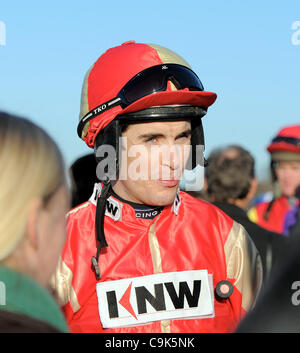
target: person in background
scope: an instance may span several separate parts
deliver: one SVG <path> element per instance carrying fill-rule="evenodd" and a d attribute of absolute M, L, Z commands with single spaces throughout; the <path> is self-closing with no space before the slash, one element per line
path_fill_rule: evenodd
<path fill-rule="evenodd" d="M 300 258 L 299 254 L 300 244 L 300 231 L 298 222 L 298 232 L 293 231 L 297 229 L 297 225 L 292 231 L 289 236 L 284 238 L 289 242 L 289 250 L 276 264 L 268 281 L 260 293 L 253 309 L 243 319 L 235 332 L 238 333 L 300 333 Z"/>
<path fill-rule="evenodd" d="M 255 176 L 255 163 L 254 159 L 249 152 L 240 146 L 236 145 L 230 145 L 225 147 L 214 150 L 209 156 L 208 161 L 208 165 L 205 169 L 205 190 L 209 200 L 231 217 L 239 223 L 243 225 L 252 239 L 262 258 L 264 276 L 265 280 L 269 275 L 274 265 L 282 255 L 284 242 L 284 237 L 280 234 L 266 230 L 249 220 L 246 213 L 249 203 L 255 194 L 258 182 Z"/>
<path fill-rule="evenodd" d="M 265 200 L 255 205 L 249 210 L 248 215 L 252 221 L 269 230 L 283 234 L 287 236 L 290 234 L 291 227 L 293 227 L 297 221 L 297 216 L 300 203 L 300 199 L 296 192 L 300 184 L 300 125 L 291 125 L 281 129 L 268 146 L 267 149 L 271 156 L 271 169 L 275 191 L 271 200 Z"/>
<path fill-rule="evenodd" d="M 91 154 L 87 154 L 75 160 L 72 164 L 69 171 L 71 182 L 71 208 L 73 208 L 88 200 L 93 190 L 94 185 L 98 180 L 96 173 L 97 162 L 95 156 L 92 152 Z"/>
<path fill-rule="evenodd" d="M 56 302 L 50 293 L 49 280 L 57 264 L 60 252 L 64 243 L 66 231 L 65 222 L 65 215 L 69 206 L 69 197 L 66 183 L 63 158 L 54 141 L 44 130 L 28 120 L 0 112 L 0 162 L 2 167 L 0 177 L 0 284 L 0 332 L 68 332 L 68 326 Z"/>

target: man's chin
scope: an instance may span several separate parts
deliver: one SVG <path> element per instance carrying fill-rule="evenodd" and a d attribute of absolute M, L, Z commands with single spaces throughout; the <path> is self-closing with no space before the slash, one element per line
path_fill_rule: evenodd
<path fill-rule="evenodd" d="M 132 202 L 154 206 L 166 206 L 171 204 L 174 202 L 179 185 L 179 181 L 171 181 L 161 182 L 154 180 L 149 181 L 145 182 L 137 182 L 133 181 L 131 182 L 127 182 L 121 180 L 114 185 L 114 190 L 118 195 L 124 199 Z"/>
<path fill-rule="evenodd" d="M 293 188 L 282 188 L 282 193 L 287 197 L 294 197 L 295 195 L 295 189 Z"/>
<path fill-rule="evenodd" d="M 178 188 L 178 184 L 174 186 L 170 187 L 170 186 L 161 185 L 159 182 L 157 186 L 152 189 L 151 190 L 147 196 L 149 197 L 149 200 L 145 203 L 150 205 L 157 206 L 167 206 L 173 204 L 173 203 L 175 199 Z"/>

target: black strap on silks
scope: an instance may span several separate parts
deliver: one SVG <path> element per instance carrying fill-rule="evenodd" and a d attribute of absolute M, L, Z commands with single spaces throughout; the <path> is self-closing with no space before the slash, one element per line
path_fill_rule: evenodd
<path fill-rule="evenodd" d="M 263 215 L 263 217 L 267 222 L 269 219 L 269 214 L 273 206 L 275 201 L 276 201 L 276 200 L 275 196 L 269 203 L 266 210 Z"/>
<path fill-rule="evenodd" d="M 110 180 L 103 182 L 103 185 L 100 196 L 97 200 L 95 225 L 96 229 L 96 239 L 98 244 L 97 247 L 97 252 L 95 257 L 92 257 L 92 265 L 94 269 L 96 277 L 98 281 L 101 277 L 98 261 L 99 261 L 99 257 L 101 249 L 107 247 L 108 245 L 105 238 L 104 227 L 104 221 L 106 206 L 106 202 L 111 194 L 111 189 Z"/>

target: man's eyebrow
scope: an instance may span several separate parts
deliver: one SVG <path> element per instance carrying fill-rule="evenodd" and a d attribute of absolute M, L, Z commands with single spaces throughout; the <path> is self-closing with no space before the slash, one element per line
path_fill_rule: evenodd
<path fill-rule="evenodd" d="M 143 134 L 139 136 L 139 139 L 145 140 L 148 139 L 160 137 L 166 137 L 166 135 L 162 133 L 146 133 L 148 134 Z M 177 135 L 176 135 L 175 139 L 183 136 L 187 136 L 191 135 L 191 130 L 190 128 L 183 131 Z"/>
<path fill-rule="evenodd" d="M 161 137 L 165 137 L 165 135 L 161 133 L 146 133 L 148 134 L 143 134 L 138 137 L 139 139 L 144 140 L 150 139 L 153 138 Z"/>
<path fill-rule="evenodd" d="M 175 138 L 178 138 L 183 136 L 187 136 L 191 135 L 192 131 L 190 128 L 188 129 L 187 129 L 176 136 Z"/>

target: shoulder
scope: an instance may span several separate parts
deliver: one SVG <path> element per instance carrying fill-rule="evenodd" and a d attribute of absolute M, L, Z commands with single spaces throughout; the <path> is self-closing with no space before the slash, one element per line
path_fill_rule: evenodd
<path fill-rule="evenodd" d="M 87 210 L 83 211 L 81 210 L 86 209 L 91 205 L 91 202 L 89 201 L 87 201 L 83 203 L 68 211 L 70 212 L 67 213 L 67 217 L 68 216 L 78 213 L 84 212 Z"/>
<path fill-rule="evenodd" d="M 83 203 L 70 210 L 69 211 L 66 216 L 68 221 L 68 222 L 74 219 L 77 219 L 82 217 L 82 215 L 85 215 L 94 211 L 95 207 L 90 201 L 87 201 Z"/>
<path fill-rule="evenodd" d="M 58 333 L 63 332 L 48 323 L 20 313 L 10 312 L 6 310 L 0 310 L 0 333 Z"/>
<path fill-rule="evenodd" d="M 272 191 L 268 191 L 268 192 L 263 193 L 253 198 L 252 203 L 254 206 L 259 204 L 262 203 L 267 203 L 271 201 L 273 199 L 274 195 Z"/>
<path fill-rule="evenodd" d="M 83 244 L 90 238 L 92 234 L 90 230 L 94 228 L 95 220 L 96 207 L 89 201 L 88 201 L 72 209 L 68 212 L 66 221 L 67 231 L 67 239 L 65 243 L 65 250 L 75 247 L 76 248 L 80 245 L 79 239 L 84 240 Z"/>
<path fill-rule="evenodd" d="M 259 202 L 257 202 L 248 210 L 247 215 L 250 221 L 256 223 L 258 223 L 263 216 L 264 213 L 271 204 L 273 205 L 274 203 L 273 199 L 269 200 L 262 200 Z"/>
<path fill-rule="evenodd" d="M 252 207 L 249 210 L 248 216 L 249 214 L 250 216 L 250 218 L 255 218 L 255 212 L 259 212 L 266 209 L 270 203 L 273 203 L 275 199 L 277 203 L 277 199 L 274 198 L 274 196 L 273 192 L 269 191 L 271 192 L 267 192 L 260 194 L 253 199 L 251 203 L 252 203 Z"/>
<path fill-rule="evenodd" d="M 234 221 L 233 219 L 216 206 L 209 202 L 204 200 L 198 199 L 184 192 L 180 192 L 180 196 L 182 204 L 182 213 L 186 220 L 186 222 L 192 222 L 196 229 L 202 229 L 211 238 L 222 239 L 222 243 L 226 242 L 231 233 L 235 234 L 238 228 L 242 226 Z"/>
<path fill-rule="evenodd" d="M 180 194 L 184 209 L 193 212 L 195 217 L 190 216 L 189 219 L 194 219 L 198 227 L 205 230 L 211 241 L 216 241 L 217 246 L 224 245 L 224 252 L 227 260 L 233 256 L 234 256 L 234 250 L 239 248 L 238 252 L 245 253 L 249 247 L 249 251 L 253 248 L 253 244 L 244 226 L 237 222 L 215 205 L 203 200 L 197 199 L 184 192 Z M 252 253 L 255 253 L 254 249 Z"/>
<path fill-rule="evenodd" d="M 201 212 L 202 216 L 205 214 L 210 216 L 227 220 L 231 223 L 233 222 L 232 218 L 230 217 L 219 208 L 213 204 L 207 201 L 200 199 L 196 198 L 185 192 L 181 191 L 179 193 L 183 207 L 188 209 L 192 212 L 198 213 Z"/>
<path fill-rule="evenodd" d="M 281 212 L 285 210 L 289 209 L 289 204 L 287 198 L 284 196 L 279 196 L 281 197 L 270 199 L 272 200 L 264 200 L 258 203 L 251 207 L 247 213 L 247 214 L 249 218 L 252 222 L 257 223 L 261 220 L 265 212 L 271 212 L 277 214 L 277 212 Z"/>

